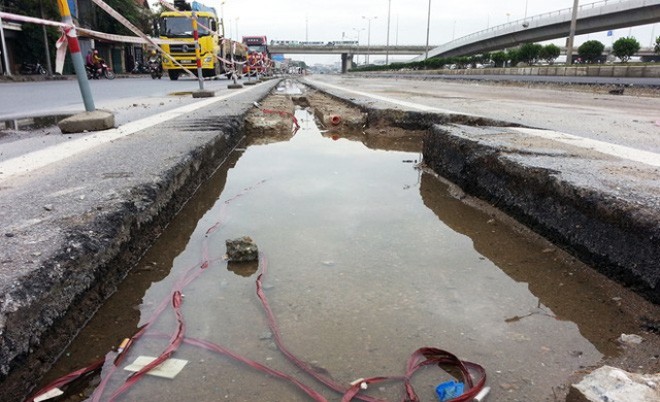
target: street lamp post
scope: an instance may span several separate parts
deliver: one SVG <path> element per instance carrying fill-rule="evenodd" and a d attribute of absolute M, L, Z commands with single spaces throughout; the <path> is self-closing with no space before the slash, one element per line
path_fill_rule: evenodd
<path fill-rule="evenodd" d="M 428 58 L 429 48 L 430 25 L 431 5 L 431 0 L 429 0 L 428 7 L 427 27 L 426 43 L 425 62 Z"/>
<path fill-rule="evenodd" d="M 388 0 L 388 8 L 387 29 L 386 50 L 386 59 L 385 64 L 388 65 L 389 63 L 389 50 L 390 30 L 390 26 L 391 6 L 391 0 Z"/>
<path fill-rule="evenodd" d="M 566 53 L 566 65 L 572 65 L 572 58 L 573 53 L 574 39 L 576 28 L 576 24 L 579 0 L 575 0 L 573 5 L 571 21 L 568 41 Z"/>
<path fill-rule="evenodd" d="M 365 62 L 365 64 L 369 64 L 370 43 L 370 28 L 371 22 L 373 19 L 377 19 L 377 16 L 371 17 L 362 16 L 362 18 L 368 20 L 368 37 L 367 52 Z"/>
<path fill-rule="evenodd" d="M 356 31 L 357 35 L 358 48 L 360 45 L 360 32 L 364 30 L 364 28 L 356 29 L 358 28 L 353 28 L 354 31 Z M 359 66 L 359 55 L 358 57 L 357 63 Z"/>

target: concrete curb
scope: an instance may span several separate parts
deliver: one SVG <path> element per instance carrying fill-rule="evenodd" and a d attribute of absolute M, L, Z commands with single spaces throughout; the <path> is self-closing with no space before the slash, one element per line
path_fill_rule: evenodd
<path fill-rule="evenodd" d="M 275 81 L 237 97 L 220 108 L 211 106 L 113 142 L 27 176 L 11 179 L 11 187 L 0 196 L 7 224 L 0 239 L 0 361 L 0 402 L 23 400 L 42 372 L 50 365 L 88 319 L 114 290 L 139 258 L 199 186 L 212 174 L 241 139 L 244 115 L 276 85 Z M 203 125 L 190 124 L 201 120 Z M 80 194 L 73 197 L 70 190 Z"/>
<path fill-rule="evenodd" d="M 68 117 L 59 122 L 58 125 L 62 133 L 77 133 L 106 130 L 114 127 L 115 121 L 114 114 L 108 111 L 102 110 L 96 110 L 91 112 L 85 112 Z"/>

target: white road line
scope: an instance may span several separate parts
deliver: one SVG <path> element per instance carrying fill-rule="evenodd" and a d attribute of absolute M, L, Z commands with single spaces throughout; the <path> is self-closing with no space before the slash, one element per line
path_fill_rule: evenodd
<path fill-rule="evenodd" d="M 244 93 L 252 89 L 252 87 L 239 90 L 220 97 L 213 97 L 125 124 L 118 128 L 102 131 L 73 140 L 19 156 L 0 163 L 0 182 L 14 176 L 25 174 L 98 146 L 135 133 L 158 124 L 178 117 L 210 105 Z"/>
<path fill-rule="evenodd" d="M 525 134 L 532 135 L 565 143 L 587 149 L 592 149 L 599 152 L 617 157 L 634 161 L 657 167 L 660 167 L 660 154 L 628 147 L 560 132 L 548 130 L 525 128 L 517 128 L 511 127 L 510 130 L 519 132 Z M 458 112 L 441 109 L 419 104 L 397 100 L 365 92 L 357 91 L 347 88 L 308 79 L 312 83 L 363 96 L 391 103 L 410 108 L 431 112 L 436 112 L 456 114 L 464 114 Z"/>
<path fill-rule="evenodd" d="M 310 82 L 320 86 L 324 86 L 347 92 L 362 96 L 369 97 L 378 100 L 409 108 L 420 110 L 422 111 L 440 113 L 453 114 L 469 116 L 474 116 L 474 115 L 443 109 L 433 107 L 399 100 L 364 92 L 358 91 L 343 87 L 337 86 L 323 82 L 307 79 Z"/>
<path fill-rule="evenodd" d="M 617 157 L 634 161 L 657 167 L 660 167 L 660 154 L 619 145 L 560 132 L 548 130 L 525 128 L 510 128 L 510 130 L 516 131 L 522 133 L 556 141 L 591 150 Z"/>

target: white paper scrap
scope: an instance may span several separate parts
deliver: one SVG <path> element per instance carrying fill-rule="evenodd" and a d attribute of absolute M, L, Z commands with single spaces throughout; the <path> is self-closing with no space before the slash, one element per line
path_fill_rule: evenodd
<path fill-rule="evenodd" d="M 148 372 L 147 374 L 160 377 L 172 379 L 181 372 L 184 367 L 189 361 L 186 360 L 171 358 L 165 361 Z M 125 367 L 124 370 L 135 372 L 140 370 L 147 365 L 156 359 L 155 357 L 145 356 L 139 356 L 133 363 Z"/>
<path fill-rule="evenodd" d="M 64 392 L 58 388 L 53 388 L 47 392 L 43 394 L 42 394 L 37 397 L 33 399 L 33 402 L 41 402 L 62 395 Z"/>

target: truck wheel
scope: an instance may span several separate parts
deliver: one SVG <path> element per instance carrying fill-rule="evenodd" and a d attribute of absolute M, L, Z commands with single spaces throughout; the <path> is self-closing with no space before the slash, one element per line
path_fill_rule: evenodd
<path fill-rule="evenodd" d="M 178 80 L 179 76 L 179 72 L 177 71 L 173 71 L 169 70 L 168 73 L 170 80 L 174 81 Z"/>

